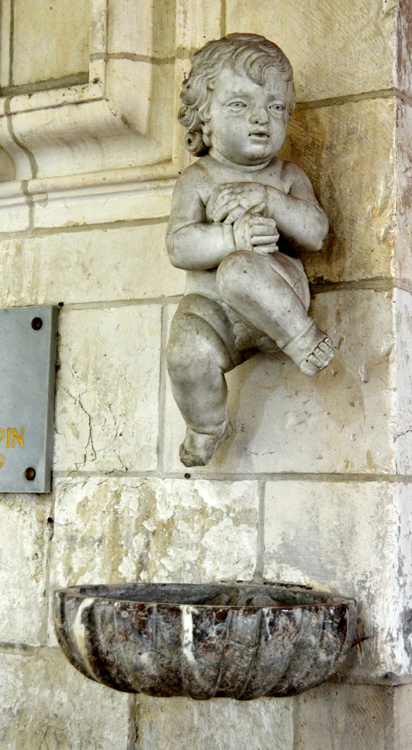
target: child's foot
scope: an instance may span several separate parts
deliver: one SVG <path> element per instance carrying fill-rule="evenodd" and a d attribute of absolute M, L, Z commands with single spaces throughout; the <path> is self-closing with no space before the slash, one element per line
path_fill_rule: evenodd
<path fill-rule="evenodd" d="M 311 321 L 307 329 L 290 341 L 287 345 L 282 347 L 283 351 L 298 365 L 303 373 L 309 376 L 314 376 L 329 364 L 334 355 L 334 351 L 333 342 L 327 334 L 319 329 L 314 321 Z"/>
<path fill-rule="evenodd" d="M 309 376 L 314 376 L 328 365 L 334 356 L 334 348 L 331 339 L 326 335 L 313 350 L 300 364 L 300 368 L 303 373 Z"/>
<path fill-rule="evenodd" d="M 197 433 L 188 427 L 186 432 L 185 441 L 181 444 L 179 452 L 181 462 L 187 467 L 198 466 L 203 466 L 209 463 L 215 453 L 220 446 L 231 434 L 233 429 L 231 423 L 228 421 L 224 424 L 223 431 L 218 434 Z"/>

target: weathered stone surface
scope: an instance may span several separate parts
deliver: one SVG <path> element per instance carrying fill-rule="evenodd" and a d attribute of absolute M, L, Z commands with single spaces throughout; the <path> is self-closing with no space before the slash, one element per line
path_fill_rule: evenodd
<path fill-rule="evenodd" d="M 362 626 L 361 634 L 369 637 L 362 645 L 362 655 L 352 673 L 363 677 L 373 674 L 381 676 L 389 672 L 399 675 L 410 674 L 412 653 L 409 621 L 412 601 L 408 582 L 412 574 L 412 559 L 410 547 L 412 528 L 409 511 L 412 487 L 408 484 L 379 482 L 316 482 L 288 480 L 268 483 L 266 490 L 265 511 L 265 579 L 270 580 L 291 581 L 339 592 L 343 595 L 354 597 L 358 602 Z"/>
<path fill-rule="evenodd" d="M 0 750 L 6 750 L 86 750 L 128 750 L 129 708 L 128 696 L 111 690 L 85 679 L 67 661 L 59 649 L 43 649 L 30 655 L 14 654 L 0 654 L 0 668 L 2 676 L 0 682 Z"/>
<path fill-rule="evenodd" d="M 396 134 L 395 119 L 397 106 L 395 99 L 380 99 L 305 110 L 295 113 L 290 120 L 286 142 L 281 155 L 302 167 L 313 183 L 316 194 L 329 219 L 330 231 L 322 251 L 318 253 L 302 253 L 302 258 L 310 281 L 345 281 L 371 278 L 390 277 L 394 274 L 393 259 L 406 251 L 397 246 L 396 187 Z M 410 269 L 405 267 L 403 278 L 410 277 Z"/>
<path fill-rule="evenodd" d="M 109 12 L 110 16 L 109 33 L 109 52 L 113 54 L 128 53 L 135 55 L 160 58 L 168 57 L 174 54 L 176 4 L 175 0 L 144 0 L 138 4 L 127 2 L 120 3 L 115 0 L 109 0 Z"/>
<path fill-rule="evenodd" d="M 50 514 L 51 501 L 47 497 L 22 495 L 0 494 L 0 535 L 2 540 L 0 550 L 0 642 L 19 643 L 30 645 L 38 645 L 45 637 L 46 600 L 46 569 L 48 550 L 49 531 L 47 520 Z"/>
<path fill-rule="evenodd" d="M 412 321 L 412 293 L 397 289 L 394 294 L 395 303 L 394 310 L 394 325 L 396 333 L 396 347 L 394 389 L 395 400 L 392 424 L 395 452 L 396 472 L 402 475 L 412 476 L 412 369 L 411 365 L 412 355 L 412 343 L 411 339 Z"/>
<path fill-rule="evenodd" d="M 56 0 L 52 3 L 47 0 L 14 0 L 14 37 L 12 76 L 13 83 L 21 85 L 65 76 L 82 72 L 88 72 L 89 62 L 89 30 L 91 18 L 91 0 L 71 0 L 69 7 L 64 0 Z"/>
<path fill-rule="evenodd" d="M 410 146 L 412 138 L 412 106 L 398 100 L 396 114 L 396 164 L 395 177 L 397 189 L 397 243 L 395 256 L 393 260 L 393 276 L 409 283 L 412 278 L 412 264 L 410 248 L 412 227 L 411 218 L 412 196 L 411 192 L 412 158 Z"/>
<path fill-rule="evenodd" d="M 6 185 L 0 185 L 0 232 L 4 233 L 28 230 L 30 225 L 30 210 L 17 185 L 14 190 L 10 190 L 10 186 L 6 182 Z"/>
<path fill-rule="evenodd" d="M 258 498 L 258 482 L 216 482 L 112 477 L 108 478 L 69 478 L 56 480 L 55 530 L 51 568 L 51 589 L 71 585 L 138 581 L 203 582 L 225 580 L 251 580 L 255 569 L 257 552 Z M 53 625 L 50 632 L 54 644 Z"/>
<path fill-rule="evenodd" d="M 227 0 L 227 32 L 241 32 L 245 30 L 263 35 L 279 44 L 290 59 L 294 69 L 299 100 L 314 100 L 388 88 L 395 85 L 394 67 L 396 52 L 396 18 L 397 0 L 345 0 L 334 4 L 332 13 L 329 0 L 318 0 L 315 5 L 295 0 L 273 4 L 272 0 L 264 0 L 255 7 L 246 0 Z"/>
<path fill-rule="evenodd" d="M 60 368 L 58 372 L 56 399 L 56 435 L 54 455 L 54 469 L 67 470 L 79 468 L 97 470 L 125 469 L 146 470 L 157 468 L 158 405 L 161 307 L 157 306 L 130 306 L 102 309 L 74 310 L 61 313 L 59 326 L 60 342 L 58 353 Z"/>
<path fill-rule="evenodd" d="M 236 427 L 235 433 L 219 450 L 208 468 L 196 467 L 196 475 L 209 471 L 240 472 L 393 472 L 395 468 L 395 423 L 389 416 L 395 414 L 394 387 L 394 335 L 392 294 L 358 290 L 354 291 L 340 291 L 316 295 L 313 305 L 314 315 L 321 326 L 331 337 L 337 349 L 333 364 L 314 378 L 308 378 L 286 357 L 257 356 L 228 374 L 229 413 Z M 178 455 L 178 447 L 184 435 L 184 425 L 168 391 L 166 404 L 165 463 L 167 470 L 182 470 Z"/>
<path fill-rule="evenodd" d="M 54 586 L 94 583 L 110 583 L 136 580 L 182 582 L 201 582 L 232 579 L 249 580 L 253 575 L 256 556 L 258 501 L 257 482 L 226 482 L 174 480 L 168 479 L 114 478 L 70 478 L 56 480 L 55 536 L 53 542 L 52 580 Z"/>
<path fill-rule="evenodd" d="M 101 185 L 80 190 L 73 189 L 55 190 L 58 185 L 53 185 L 53 180 L 45 182 L 39 180 L 34 191 L 34 224 L 36 228 L 62 228 L 80 225 L 99 224 L 150 219 L 166 219 L 170 211 L 173 180 L 167 179 L 140 184 L 126 182 L 119 186 L 106 188 Z M 146 159 L 150 148 L 150 142 L 146 150 Z"/>
<path fill-rule="evenodd" d="M 359 685 L 329 684 L 315 689 L 297 699 L 295 713 L 295 750 L 359 750 L 407 750 L 411 747 L 412 737 L 412 729 L 410 715 L 411 686 L 388 687 L 375 685 Z"/>
<path fill-rule="evenodd" d="M 178 53 L 184 54 L 186 61 L 191 55 L 191 50 L 198 49 L 208 41 L 220 38 L 222 35 L 224 20 L 224 9 L 221 4 L 220 0 L 198 0 L 194 3 L 186 0 L 176 0 L 176 43 L 178 47 Z"/>
<path fill-rule="evenodd" d="M 394 746 L 396 750 L 408 750 L 412 745 L 412 713 L 410 710 L 412 694 L 412 685 L 403 685 L 395 688 L 393 692 L 394 696 Z"/>
<path fill-rule="evenodd" d="M 122 56 L 118 60 L 117 55 L 109 60 L 107 70 L 107 94 L 114 108 L 122 111 L 122 120 L 124 124 L 146 138 L 141 144 L 139 163 L 143 165 L 165 162 L 172 157 L 172 144 L 174 101 L 174 66 L 172 61 L 157 64 L 153 64 L 143 58 Z M 146 151 L 142 144 L 147 143 Z M 133 159 L 135 164 L 136 153 Z"/>
<path fill-rule="evenodd" d="M 410 94 L 412 90 L 412 64 L 410 52 L 412 41 L 411 37 L 412 21 L 412 8 L 410 0 L 384 0 L 389 5 L 393 5 L 398 6 L 397 11 L 397 55 L 396 64 L 397 86 L 401 91 L 405 91 Z"/>
<path fill-rule="evenodd" d="M 142 695 L 138 698 L 136 722 L 139 728 L 139 738 L 136 750 L 204 750 L 216 750 L 222 748 L 229 750 L 262 750 L 268 748 L 293 750 L 293 705 L 291 699 L 272 699 L 264 698 L 248 703 L 242 703 L 230 700 L 220 701 L 195 702 L 185 698 L 171 698 L 167 700 L 160 700 Z"/>
<path fill-rule="evenodd" d="M 184 289 L 184 274 L 171 267 L 164 250 L 165 225 L 161 223 L 116 229 L 89 230 L 80 234 L 76 232 L 14 240 L 10 239 L 1 241 L 0 272 L 4 281 L 0 294 L 0 303 L 5 306 L 43 304 L 72 303 L 157 298 L 163 295 L 180 294 Z"/>

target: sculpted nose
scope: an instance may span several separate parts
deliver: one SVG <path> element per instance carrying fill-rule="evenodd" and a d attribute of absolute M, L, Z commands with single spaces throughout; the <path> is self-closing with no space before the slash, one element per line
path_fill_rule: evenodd
<path fill-rule="evenodd" d="M 256 107 L 253 111 L 251 115 L 251 120 L 253 124 L 266 124 L 268 121 L 268 114 L 265 107 Z"/>

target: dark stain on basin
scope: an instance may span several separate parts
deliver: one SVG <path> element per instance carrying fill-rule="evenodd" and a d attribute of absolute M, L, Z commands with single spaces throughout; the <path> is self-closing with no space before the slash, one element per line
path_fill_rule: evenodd
<path fill-rule="evenodd" d="M 55 626 L 60 645 L 70 662 L 87 677 L 121 691 L 165 697 L 186 695 L 199 700 L 221 697 L 249 700 L 264 696 L 289 696 L 317 686 L 331 676 L 353 642 L 356 622 L 356 607 L 353 599 L 334 598 L 327 594 L 294 586 L 234 584 L 121 584 L 113 585 L 79 586 L 56 591 L 54 595 Z"/>

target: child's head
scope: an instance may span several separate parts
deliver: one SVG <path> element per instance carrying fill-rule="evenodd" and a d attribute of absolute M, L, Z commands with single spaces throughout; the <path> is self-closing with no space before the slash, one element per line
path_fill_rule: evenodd
<path fill-rule="evenodd" d="M 182 85 L 181 98 L 184 104 L 178 115 L 179 122 L 188 130 L 185 141 L 186 148 L 196 156 L 207 154 L 211 144 L 208 123 L 210 119 L 210 101 L 215 82 L 225 66 L 229 66 L 236 72 L 247 74 L 256 84 L 263 85 L 268 68 L 275 68 L 287 84 L 287 109 L 290 115 L 295 108 L 296 96 L 293 81 L 293 72 L 290 62 L 279 47 L 262 36 L 236 33 L 219 40 L 210 42 L 195 54 L 192 69 L 189 77 Z"/>

